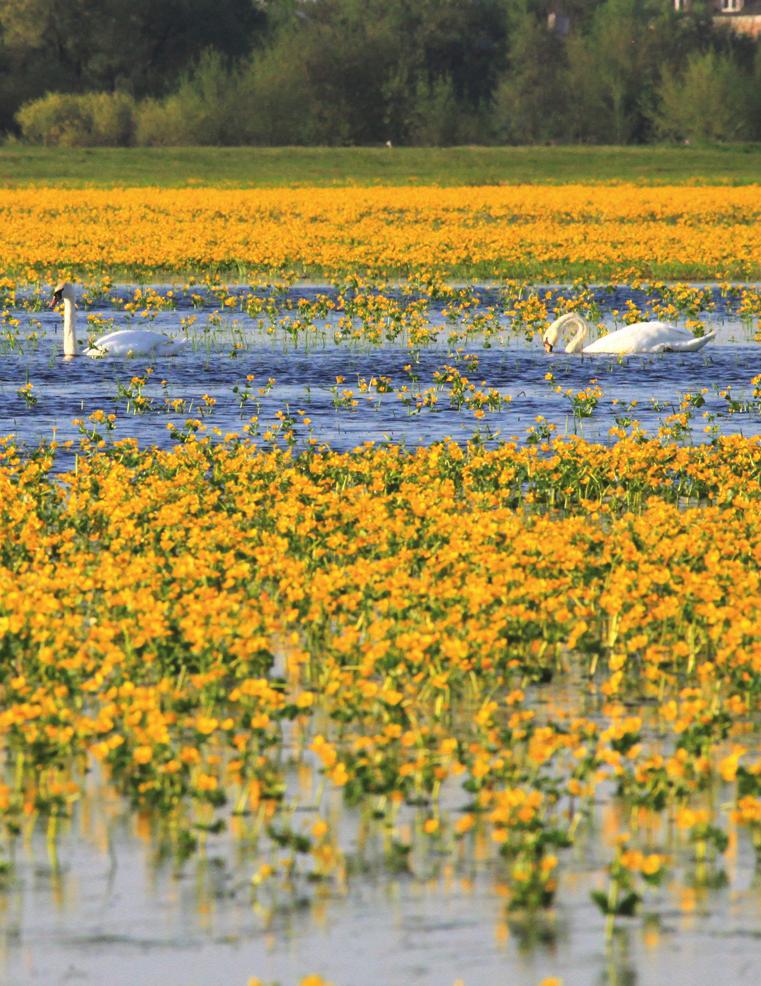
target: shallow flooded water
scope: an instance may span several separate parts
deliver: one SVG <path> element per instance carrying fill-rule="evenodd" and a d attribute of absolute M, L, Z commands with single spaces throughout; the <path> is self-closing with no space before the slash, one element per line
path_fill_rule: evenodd
<path fill-rule="evenodd" d="M 109 792 L 95 785 L 61 832 L 56 859 L 46 862 L 45 838 L 37 835 L 16 851 L 14 874 L 2 893 L 0 976 L 15 986 L 74 983 L 131 986 L 136 982 L 177 986 L 246 983 L 254 976 L 266 982 L 295 983 L 314 972 L 338 984 L 419 984 L 429 986 L 460 981 L 472 986 L 501 982 L 530 985 L 555 975 L 567 986 L 651 986 L 722 982 L 755 984 L 761 927 L 761 889 L 749 840 L 732 833 L 726 868 L 701 877 L 685 857 L 635 920 L 620 919 L 611 940 L 605 946 L 604 919 L 588 895 L 603 886 L 604 858 L 616 833 L 626 824 L 612 801 L 606 802 L 578 840 L 564 872 L 561 897 L 552 911 L 530 918 L 511 914 L 505 907 L 505 888 L 476 846 L 475 858 L 456 865 L 426 854 L 411 858 L 410 871 L 396 877 L 383 871 L 376 833 L 336 799 L 331 812 L 340 820 L 353 870 L 342 893 L 311 887 L 282 900 L 278 906 L 266 906 L 252 894 L 250 876 L 255 853 L 246 837 L 246 819 L 234 820 L 226 836 L 210 836 L 204 850 L 181 864 L 162 854 L 160 835 Z"/>
<path fill-rule="evenodd" d="M 670 845 L 674 856 L 665 883 L 649 894 L 637 918 L 621 917 L 608 941 L 605 918 L 589 895 L 605 887 L 605 870 L 616 836 L 633 821 L 623 817 L 611 790 L 604 791 L 583 823 L 563 868 L 557 904 L 530 919 L 507 910 L 505 882 L 490 848 L 476 838 L 468 851 L 414 837 L 422 821 L 415 805 L 404 805 L 396 825 L 408 829 L 411 857 L 392 872 L 385 822 L 324 792 L 317 761 L 310 770 L 293 769 L 287 781 L 298 792 L 298 823 L 308 825 L 319 808 L 339 833 L 347 865 L 342 885 L 301 882 L 271 898 L 254 884 L 261 835 L 253 818 L 227 812 L 224 832 L 204 832 L 203 818 L 194 819 L 201 849 L 178 858 L 175 842 L 92 772 L 85 793 L 51 840 L 34 820 L 6 850 L 11 866 L 0 887 L 0 981 L 19 986 L 42 984 L 201 986 L 246 984 L 251 977 L 287 986 L 314 972 L 341 986 L 538 984 L 545 977 L 560 977 L 565 986 L 649 986 L 757 982 L 761 921 L 761 886 L 749 833 L 729 825 L 729 848 L 721 861 L 698 865 L 662 819 L 652 845 Z M 405 329 L 373 342 L 358 322 L 349 326 L 333 311 L 295 334 L 291 322 L 302 298 L 313 304 L 324 288 L 301 288 L 278 294 L 266 317 L 219 304 L 213 294 L 196 301 L 177 292 L 172 309 L 153 311 L 144 323 L 124 308 L 127 288 L 82 307 L 80 337 L 87 335 L 87 315 L 102 332 L 139 325 L 189 338 L 184 353 L 172 359 L 62 360 L 60 315 L 23 305 L 8 310 L 0 383 L 0 434 L 13 433 L 29 447 L 53 438 L 76 443 L 59 454 L 63 468 L 71 464 L 79 437 L 89 429 L 111 440 L 136 437 L 141 445 L 169 445 L 190 418 L 212 435 L 243 431 L 265 443 L 290 433 L 297 449 L 312 440 L 344 451 L 367 441 L 423 445 L 445 438 L 523 441 L 552 424 L 557 432 L 609 443 L 611 428 L 677 428 L 682 441 L 705 441 L 716 434 L 760 434 L 761 418 L 751 379 L 761 372 L 754 326 L 717 298 L 702 321 L 717 337 L 699 354 L 616 357 L 546 356 L 536 333 L 515 330 L 511 318 L 500 313 L 488 331 L 465 332 L 441 304 L 429 303 L 417 335 Z M 611 326 L 629 296 L 600 296 L 601 317 Z M 469 798 L 455 782 L 444 796 L 452 814 L 464 811 Z M 578 694 L 571 688 L 552 698 L 568 711 Z M 105 430 L 99 412 L 116 415 L 113 430 Z M 708 794 L 720 806 L 727 791 L 719 785 Z M 499 304 L 483 291 L 482 310 Z M 478 304 L 468 309 L 469 322 L 477 326 Z M 688 410 L 684 423 L 668 420 Z"/>
<path fill-rule="evenodd" d="M 331 810 L 341 824 L 353 871 L 341 893 L 308 887 L 268 907 L 252 894 L 250 875 L 256 854 L 246 839 L 246 819 L 234 820 L 225 836 L 210 836 L 204 850 L 181 864 L 162 854 L 160 834 L 111 794 L 95 786 L 60 833 L 56 859 L 48 861 L 44 837 L 37 835 L 15 851 L 13 875 L 2 892 L 0 977 L 15 986 L 79 983 L 130 986 L 136 982 L 177 986 L 247 983 L 251 977 L 286 985 L 314 972 L 337 984 L 419 984 L 429 986 L 460 981 L 472 986 L 501 982 L 530 985 L 555 975 L 567 986 L 653 986 L 721 982 L 756 984 L 758 947 L 761 939 L 761 889 L 749 840 L 732 833 L 726 869 L 702 876 L 685 857 L 636 919 L 620 919 L 610 941 L 605 945 L 605 919 L 590 900 L 590 892 L 604 886 L 604 856 L 625 822 L 612 801 L 604 803 L 579 839 L 564 870 L 560 899 L 554 909 L 531 918 L 511 914 L 505 907 L 505 887 L 476 846 L 475 858 L 456 865 L 426 854 L 411 858 L 410 871 L 396 877 L 383 871 L 376 834 L 336 800 Z"/>
<path fill-rule="evenodd" d="M 135 437 L 143 444 L 171 445 L 170 423 L 180 429 L 187 419 L 202 419 L 204 428 L 262 436 L 277 422 L 277 411 L 294 415 L 293 434 L 298 446 L 310 439 L 346 450 L 366 441 L 387 441 L 415 446 L 451 437 L 457 440 L 522 438 L 540 415 L 560 434 L 578 434 L 594 441 L 609 441 L 610 428 L 636 422 L 653 435 L 669 416 L 678 413 L 685 394 L 694 395 L 684 435 L 703 441 L 707 435 L 758 432 L 760 415 L 749 404 L 752 377 L 761 370 L 753 320 L 744 319 L 718 294 L 701 324 L 717 336 L 700 353 L 585 357 L 543 353 L 538 326 L 516 329 L 492 291 L 482 291 L 468 308 L 465 329 L 442 302 L 427 301 L 410 330 L 402 322 L 342 318 L 335 310 L 296 325 L 300 304 L 319 308 L 319 299 L 337 300 L 335 289 L 297 288 L 271 296 L 265 317 L 221 305 L 213 294 L 172 290 L 170 310 L 124 310 L 133 289 L 115 291 L 80 308 L 79 340 L 135 325 L 189 340 L 184 352 L 172 358 L 62 359 L 61 315 L 22 307 L 6 310 L 5 350 L 0 371 L 0 433 L 13 433 L 25 443 L 77 438 L 83 426 L 75 424 L 97 410 L 117 414 L 110 439 Z M 620 312 L 634 291 L 601 291 L 595 303 L 608 328 L 621 327 L 611 312 Z M 479 314 L 494 312 L 486 334 L 479 330 Z M 403 297 L 397 301 L 401 311 L 415 303 Z M 648 311 L 645 297 L 638 297 L 641 309 Z M 169 288 L 156 290 L 165 299 Z"/>

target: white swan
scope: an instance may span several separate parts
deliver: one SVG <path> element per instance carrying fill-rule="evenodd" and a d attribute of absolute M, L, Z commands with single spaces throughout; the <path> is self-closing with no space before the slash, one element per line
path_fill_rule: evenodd
<path fill-rule="evenodd" d="M 600 354 L 616 354 L 678 352 L 694 352 L 700 350 L 716 335 L 713 331 L 697 338 L 688 330 L 660 321 L 639 322 L 631 324 L 598 339 L 586 346 L 581 346 L 589 331 L 589 323 L 575 311 L 560 316 L 543 333 L 543 343 L 546 352 L 552 353 L 560 335 L 573 325 L 577 328 L 576 334 L 566 346 L 565 353 Z"/>
<path fill-rule="evenodd" d="M 141 329 L 130 329 L 117 331 L 100 337 L 88 348 L 83 351 L 84 355 L 94 358 L 109 356 L 166 356 L 175 355 L 183 350 L 187 340 L 175 340 L 159 333 Z M 75 294 L 73 286 L 67 282 L 60 282 L 55 288 L 50 304 L 51 309 L 63 300 L 64 308 L 63 342 L 65 358 L 78 355 L 76 333 L 76 313 Z"/>

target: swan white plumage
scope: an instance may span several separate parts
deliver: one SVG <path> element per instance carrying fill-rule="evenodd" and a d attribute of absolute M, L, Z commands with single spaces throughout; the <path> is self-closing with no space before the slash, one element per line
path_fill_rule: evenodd
<path fill-rule="evenodd" d="M 98 338 L 83 354 L 92 358 L 99 358 L 109 356 L 171 356 L 181 352 L 187 340 L 176 340 L 162 334 L 142 329 L 118 330 Z M 55 288 L 50 304 L 51 309 L 63 301 L 64 305 L 63 343 L 65 357 L 72 357 L 78 355 L 76 334 L 76 296 L 73 286 L 68 282 L 60 282 Z"/>
<path fill-rule="evenodd" d="M 576 333 L 565 348 L 565 353 L 600 354 L 620 354 L 700 351 L 715 335 L 714 331 L 697 338 L 688 330 L 660 321 L 636 322 L 598 339 L 584 347 L 583 343 L 589 332 L 589 323 L 576 311 L 559 316 L 543 333 L 543 343 L 546 352 L 552 353 L 561 334 L 572 326 L 576 326 Z"/>

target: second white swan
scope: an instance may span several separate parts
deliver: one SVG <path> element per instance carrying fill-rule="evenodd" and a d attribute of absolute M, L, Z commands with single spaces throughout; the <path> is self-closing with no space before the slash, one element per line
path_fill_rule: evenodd
<path fill-rule="evenodd" d="M 186 339 L 176 340 L 162 334 L 142 329 L 130 329 L 113 332 L 96 339 L 91 346 L 81 352 L 94 359 L 109 356 L 171 356 L 181 352 L 186 344 Z M 63 301 L 64 307 L 63 344 L 65 357 L 72 357 L 78 355 L 76 332 L 76 296 L 73 286 L 68 282 L 60 282 L 55 288 L 50 304 L 51 309 Z"/>
<path fill-rule="evenodd" d="M 589 331 L 589 323 L 576 311 L 559 316 L 543 333 L 543 342 L 546 353 L 553 352 L 561 335 L 575 325 L 576 332 L 565 348 L 565 353 L 600 354 L 618 354 L 676 352 L 695 352 L 701 350 L 715 335 L 714 331 L 697 338 L 688 330 L 660 321 L 636 322 L 597 339 L 589 345 L 583 345 Z"/>

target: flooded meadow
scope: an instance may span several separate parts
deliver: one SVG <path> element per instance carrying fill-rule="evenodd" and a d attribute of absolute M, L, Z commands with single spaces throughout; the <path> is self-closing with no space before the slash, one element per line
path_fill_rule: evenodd
<path fill-rule="evenodd" d="M 545 984 L 620 986 L 755 981 L 761 910 L 760 624 L 761 368 L 758 339 L 761 298 L 756 284 L 521 285 L 364 284 L 355 278 L 339 284 L 78 285 L 79 345 L 109 332 L 140 327 L 186 341 L 178 355 L 63 359 L 61 312 L 47 307 L 51 285 L 4 289 L 0 330 L 2 524 L 0 725 L 5 765 L 0 788 L 0 978 L 12 984 L 161 982 L 165 986 L 328 983 L 338 986 Z M 599 335 L 640 320 L 665 319 L 714 338 L 698 353 L 577 356 L 542 349 L 543 328 L 565 310 L 582 312 Z"/>

